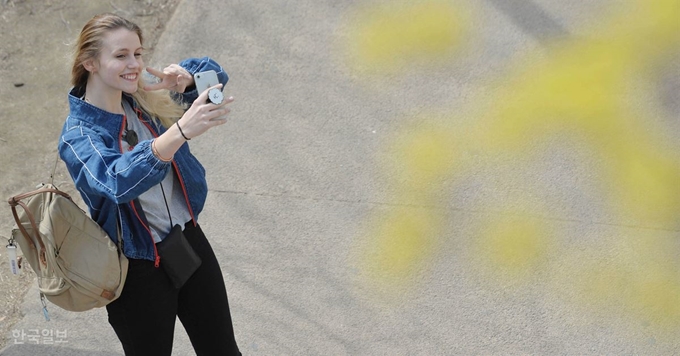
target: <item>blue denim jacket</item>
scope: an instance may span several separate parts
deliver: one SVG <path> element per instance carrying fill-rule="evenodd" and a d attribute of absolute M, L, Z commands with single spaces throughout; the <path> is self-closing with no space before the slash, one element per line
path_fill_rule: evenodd
<path fill-rule="evenodd" d="M 207 186 L 204 168 L 191 153 L 188 144 L 184 144 L 175 154 L 172 162 L 162 162 L 151 151 L 151 140 L 139 142 L 132 150 L 123 152 L 120 142 L 125 130 L 124 116 L 104 111 L 82 100 L 85 88 L 73 88 L 69 94 L 70 112 L 63 127 L 58 147 L 59 153 L 84 201 L 88 205 L 91 217 L 104 229 L 113 241 L 117 243 L 117 220 L 121 220 L 121 235 L 123 239 L 123 252 L 128 258 L 154 260 L 158 266 L 159 259 L 151 233 L 136 198 L 153 186 L 160 183 L 172 166 L 178 176 L 194 225 L 203 208 L 207 194 Z M 229 77 L 218 64 L 208 57 L 188 59 L 179 63 L 191 74 L 208 70 L 215 70 L 221 83 L 225 85 Z M 139 108 L 132 96 L 123 93 L 123 99 L 128 101 L 137 113 L 140 119 L 156 137 L 167 130 Z M 177 100 L 186 103 L 192 103 L 200 93 L 195 89 L 176 95 Z"/>

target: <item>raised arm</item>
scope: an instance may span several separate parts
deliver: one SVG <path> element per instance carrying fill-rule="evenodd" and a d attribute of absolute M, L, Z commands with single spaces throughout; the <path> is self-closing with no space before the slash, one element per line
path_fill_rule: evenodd
<path fill-rule="evenodd" d="M 219 64 L 207 57 L 184 60 L 176 66 L 169 66 L 162 72 L 155 71 L 161 80 L 157 85 L 148 87 L 152 89 L 162 89 L 181 88 L 185 89 L 185 93 L 178 93 L 179 99 L 186 102 L 191 100 L 192 104 L 182 117 L 164 133 L 153 141 L 152 150 L 156 157 L 166 162 L 171 161 L 176 151 L 187 141 L 197 137 L 213 127 L 226 123 L 226 117 L 230 110 L 227 105 L 234 101 L 233 97 L 226 98 L 221 104 L 217 105 L 208 102 L 207 95 L 208 90 L 198 94 L 194 85 L 193 74 L 208 70 L 214 70 L 217 74 L 220 84 L 214 87 L 221 89 L 228 80 L 228 76 Z"/>

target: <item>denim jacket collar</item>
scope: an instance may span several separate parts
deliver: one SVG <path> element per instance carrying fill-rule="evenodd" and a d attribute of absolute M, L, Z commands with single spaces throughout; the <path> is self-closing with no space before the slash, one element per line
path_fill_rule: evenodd
<path fill-rule="evenodd" d="M 75 87 L 70 90 L 69 94 L 70 116 L 75 119 L 84 122 L 99 126 L 108 132 L 116 136 L 122 128 L 124 124 L 124 115 L 109 112 L 99 108 L 82 99 L 85 93 L 83 88 L 77 88 Z M 126 100 L 135 111 L 138 110 L 137 105 L 130 94 L 123 93 L 123 100 Z M 147 121 L 143 115 L 139 115 L 139 120 Z M 155 130 L 158 135 L 158 129 L 153 125 Z"/>

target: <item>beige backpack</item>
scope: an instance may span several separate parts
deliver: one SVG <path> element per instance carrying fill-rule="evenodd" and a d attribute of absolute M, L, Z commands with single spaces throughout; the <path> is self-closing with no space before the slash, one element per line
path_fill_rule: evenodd
<path fill-rule="evenodd" d="M 41 299 L 45 298 L 59 307 L 71 311 L 84 311 L 106 305 L 119 297 L 122 291 L 128 269 L 128 261 L 122 252 L 119 234 L 119 245 L 114 244 L 103 229 L 82 210 L 78 206 L 69 195 L 59 190 L 51 184 L 44 184 L 39 189 L 12 197 L 9 201 L 17 226 L 12 231 L 11 239 L 17 241 L 25 258 L 36 273 Z"/>

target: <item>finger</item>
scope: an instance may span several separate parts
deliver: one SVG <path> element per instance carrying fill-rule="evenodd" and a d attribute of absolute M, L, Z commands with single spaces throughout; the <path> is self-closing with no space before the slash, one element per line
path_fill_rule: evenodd
<path fill-rule="evenodd" d="M 187 70 L 180 66 L 176 64 L 173 64 L 169 66 L 165 69 L 167 70 L 171 73 L 178 76 L 182 76 L 189 77 L 190 75 Z"/>
<path fill-rule="evenodd" d="M 219 104 L 213 104 L 213 106 L 214 110 L 223 108 L 227 105 L 233 102 L 234 100 L 233 96 L 231 96 L 223 99 L 223 101 Z"/>
<path fill-rule="evenodd" d="M 171 64 L 166 68 L 171 69 L 174 71 L 177 71 L 184 68 L 182 68 L 182 67 L 177 64 L 173 64 L 175 63 Z"/>
<path fill-rule="evenodd" d="M 213 111 L 213 117 L 208 120 L 211 121 L 216 121 L 223 120 L 227 120 L 228 115 L 230 112 L 231 111 L 227 108 L 223 108 L 225 109 Z"/>
<path fill-rule="evenodd" d="M 199 98 L 203 97 L 205 102 L 206 100 L 207 102 L 209 91 L 215 88 L 217 89 L 221 89 L 222 87 L 221 83 L 208 88 L 202 92 L 199 96 Z M 214 105 L 213 103 L 212 105 Z"/>
<path fill-rule="evenodd" d="M 185 81 L 186 87 L 192 86 L 195 84 L 194 81 L 193 75 L 189 73 L 186 69 L 180 66 L 177 66 L 180 68 L 181 76 L 187 80 Z"/>
<path fill-rule="evenodd" d="M 168 89 L 167 82 L 158 82 L 160 83 L 149 84 L 144 86 L 144 89 L 147 91 L 152 91 L 164 89 Z"/>
<path fill-rule="evenodd" d="M 221 124 L 226 122 L 228 118 L 229 109 L 228 111 L 228 108 L 225 113 L 224 111 L 222 114 L 215 117 L 209 120 L 211 122 L 218 122 Z"/>
<path fill-rule="evenodd" d="M 160 81 L 156 83 L 146 84 L 143 88 L 148 91 L 153 91 L 163 89 L 165 89 L 167 83 L 164 83 L 164 78 L 165 80 L 166 75 L 165 73 L 152 67 L 146 67 L 146 71 L 150 74 L 160 79 Z"/>
<path fill-rule="evenodd" d="M 219 89 L 221 89 L 223 85 L 220 83 L 221 84 L 217 84 L 207 89 L 208 92 L 209 90 L 214 88 Z"/>
<path fill-rule="evenodd" d="M 159 78 L 163 78 L 165 76 L 163 72 L 152 67 L 147 67 L 146 70 L 149 73 Z"/>
<path fill-rule="evenodd" d="M 221 88 L 222 84 L 219 84 L 214 86 L 207 89 L 200 93 L 196 100 L 193 102 L 197 105 L 199 105 L 207 103 L 208 99 L 208 92 L 213 88 Z M 215 104 L 210 104 L 213 105 Z"/>
<path fill-rule="evenodd" d="M 218 126 L 223 124 L 227 122 L 227 118 L 225 117 L 220 117 L 212 119 L 209 121 L 214 124 L 212 125 L 214 126 Z"/>

